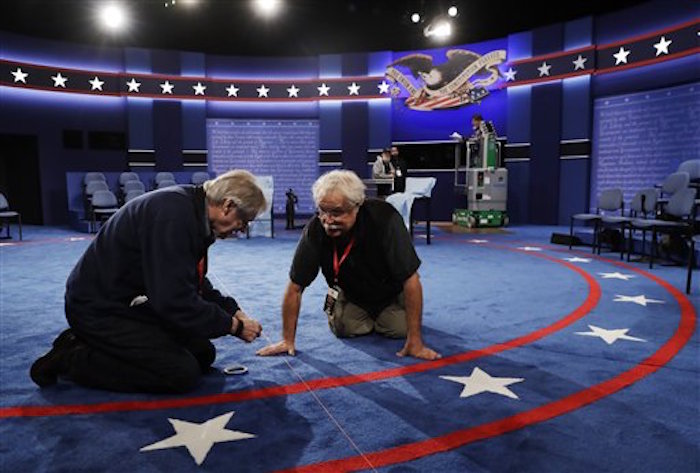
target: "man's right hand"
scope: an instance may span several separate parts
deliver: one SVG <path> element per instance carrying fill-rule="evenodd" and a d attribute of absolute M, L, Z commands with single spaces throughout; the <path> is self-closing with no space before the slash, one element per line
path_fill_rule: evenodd
<path fill-rule="evenodd" d="M 283 354 L 287 354 L 293 356 L 295 355 L 295 348 L 293 343 L 288 343 L 283 340 L 282 341 L 269 345 L 257 351 L 256 354 L 260 356 L 270 356 Z"/>
<path fill-rule="evenodd" d="M 257 321 L 247 316 L 239 317 L 241 316 L 235 316 L 236 322 L 235 323 L 239 324 L 243 324 L 242 329 L 238 337 L 246 342 L 250 343 L 260 336 L 262 329 L 261 324 Z"/>

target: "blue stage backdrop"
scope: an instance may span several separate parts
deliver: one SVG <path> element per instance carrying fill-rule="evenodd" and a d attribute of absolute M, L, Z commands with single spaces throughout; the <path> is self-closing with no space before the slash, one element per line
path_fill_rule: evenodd
<path fill-rule="evenodd" d="M 246 169 L 257 175 L 274 177 L 274 208 L 276 213 L 284 213 L 287 189 L 292 188 L 299 198 L 297 212 L 310 214 L 314 209 L 311 193 L 311 187 L 318 176 L 319 120 L 247 120 L 207 119 L 208 168 L 212 173 L 221 174 L 231 169 Z"/>
<path fill-rule="evenodd" d="M 591 207 L 595 209 L 597 196 L 604 189 L 623 188 L 626 203 L 630 201 L 636 191 L 662 182 L 667 175 L 676 171 L 681 162 L 691 159 L 700 159 L 700 121 L 697 116 L 700 105 L 700 83 L 696 83 L 651 91 L 596 99 L 594 106 L 593 167 L 592 182 Z"/>

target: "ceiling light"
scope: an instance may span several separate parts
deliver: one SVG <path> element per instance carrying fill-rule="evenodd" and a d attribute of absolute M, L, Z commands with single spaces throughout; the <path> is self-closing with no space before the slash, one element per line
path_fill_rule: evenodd
<path fill-rule="evenodd" d="M 100 22 L 108 29 L 114 31 L 118 31 L 124 28 L 127 22 L 127 15 L 122 5 L 116 3 L 107 5 L 99 12 Z"/>
<path fill-rule="evenodd" d="M 281 8 L 282 4 L 281 0 L 254 0 L 254 7 L 258 13 L 266 17 L 271 17 L 277 14 Z"/>
<path fill-rule="evenodd" d="M 448 10 L 448 15 L 453 18 L 457 16 L 458 12 L 458 10 L 456 6 L 451 6 Z"/>
<path fill-rule="evenodd" d="M 413 13 L 411 16 L 411 21 L 414 23 L 418 23 L 420 20 L 421 19 L 420 14 L 416 13 Z"/>

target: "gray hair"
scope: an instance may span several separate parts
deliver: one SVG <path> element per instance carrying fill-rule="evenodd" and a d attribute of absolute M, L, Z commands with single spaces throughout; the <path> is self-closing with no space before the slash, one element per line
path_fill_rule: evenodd
<path fill-rule="evenodd" d="M 255 219 L 265 208 L 267 204 L 261 188 L 259 187 L 253 174 L 244 170 L 232 170 L 213 179 L 204 182 L 203 187 L 208 201 L 213 204 L 218 205 L 222 204 L 227 200 L 231 200 L 238 210 L 240 217 L 249 221 Z"/>
<path fill-rule="evenodd" d="M 359 206 L 365 201 L 365 185 L 354 172 L 347 170 L 335 170 L 324 174 L 317 179 L 312 188 L 314 201 L 317 206 L 324 197 L 331 192 L 337 192 L 343 195 L 349 203 L 355 206 Z"/>

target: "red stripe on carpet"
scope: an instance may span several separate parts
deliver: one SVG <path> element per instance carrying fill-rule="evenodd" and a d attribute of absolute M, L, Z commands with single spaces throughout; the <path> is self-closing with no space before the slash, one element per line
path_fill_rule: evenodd
<path fill-rule="evenodd" d="M 501 352 L 528 344 L 560 330 L 582 318 L 596 306 L 601 296 L 601 288 L 597 281 L 582 269 L 568 262 L 547 255 L 528 252 L 504 246 L 488 245 L 502 249 L 526 254 L 563 265 L 582 276 L 588 285 L 588 295 L 582 304 L 565 317 L 548 326 L 517 338 L 481 349 L 448 356 L 439 360 L 417 363 L 412 365 L 373 372 L 340 377 L 324 378 L 281 386 L 194 397 L 145 401 L 128 401 L 75 405 L 35 406 L 14 406 L 0 408 L 0 418 L 52 416 L 106 413 L 128 411 L 142 411 L 178 408 L 246 401 L 302 393 L 311 390 L 329 389 L 420 373 L 471 360 Z"/>
<path fill-rule="evenodd" d="M 678 328 L 672 337 L 655 353 L 631 369 L 613 378 L 566 397 L 531 410 L 496 421 L 433 438 L 359 456 L 323 462 L 279 471 L 275 473 L 348 472 L 367 469 L 367 459 L 374 468 L 410 461 L 430 455 L 451 450 L 468 444 L 516 430 L 560 416 L 606 397 L 630 385 L 655 372 L 669 362 L 683 347 L 693 335 L 696 325 L 696 311 L 685 295 L 665 281 L 651 274 L 621 262 L 615 262 L 597 256 L 596 258 L 640 274 L 654 281 L 668 291 L 677 301 L 681 310 L 681 317 Z"/>

